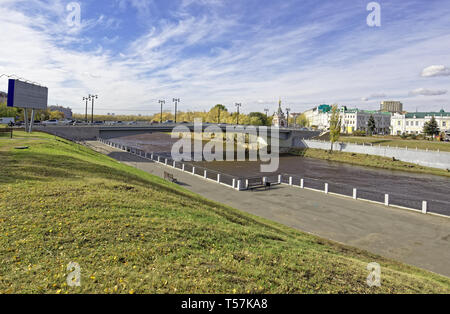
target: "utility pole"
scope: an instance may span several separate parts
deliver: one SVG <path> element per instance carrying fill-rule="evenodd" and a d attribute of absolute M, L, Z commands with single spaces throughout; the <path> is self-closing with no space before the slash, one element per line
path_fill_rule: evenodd
<path fill-rule="evenodd" d="M 160 100 L 158 101 L 161 107 L 160 118 L 160 123 L 162 124 L 163 108 L 163 104 L 165 104 L 165 100 Z"/>
<path fill-rule="evenodd" d="M 240 103 L 235 103 L 235 105 L 237 108 L 237 125 L 239 125 L 239 119 L 240 107 L 243 105 Z"/>
<path fill-rule="evenodd" d="M 177 106 L 180 101 L 180 99 L 178 98 L 173 98 L 173 102 L 175 103 L 175 116 L 174 121 L 176 125 L 177 122 Z"/>
<path fill-rule="evenodd" d="M 91 113 L 91 124 L 95 123 L 94 122 L 94 99 L 98 99 L 98 95 L 89 95 L 89 100 L 90 98 L 92 102 Z"/>
<path fill-rule="evenodd" d="M 85 110 L 85 121 L 87 124 L 88 120 L 88 111 L 87 113 L 88 107 L 88 103 L 89 97 L 83 97 L 83 101 L 87 102 L 86 103 Z"/>
<path fill-rule="evenodd" d="M 286 108 L 287 116 L 287 123 L 286 127 L 289 127 L 289 112 L 292 110 L 290 108 Z"/>

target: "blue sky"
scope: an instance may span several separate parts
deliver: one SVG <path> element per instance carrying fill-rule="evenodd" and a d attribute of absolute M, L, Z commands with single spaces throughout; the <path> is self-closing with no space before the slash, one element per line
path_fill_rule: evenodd
<path fill-rule="evenodd" d="M 401 100 L 409 111 L 450 109 L 448 87 L 450 80 L 450 3 L 442 1 L 378 1 L 381 7 L 381 27 L 369 27 L 366 22 L 368 1 L 358 0 L 335 1 L 327 0 L 226 0 L 91 0 L 75 1 L 81 6 L 81 24 L 78 28 L 67 23 L 67 5 L 73 1 L 53 0 L 0 0 L 0 13 L 2 20 L 0 27 L 0 74 L 15 74 L 49 87 L 49 103 L 70 106 L 77 112 L 84 112 L 82 97 L 90 93 L 98 94 L 97 113 L 114 112 L 118 114 L 153 114 L 159 111 L 158 99 L 165 99 L 170 110 L 172 97 L 181 97 L 180 110 L 207 110 L 219 102 L 232 109 L 235 102 L 243 102 L 243 112 L 262 111 L 265 107 L 275 111 L 278 97 L 295 112 L 301 112 L 321 103 L 333 103 L 366 109 L 378 109 L 381 100 Z M 6 90 L 6 78 L 0 79 L 0 90 Z"/>

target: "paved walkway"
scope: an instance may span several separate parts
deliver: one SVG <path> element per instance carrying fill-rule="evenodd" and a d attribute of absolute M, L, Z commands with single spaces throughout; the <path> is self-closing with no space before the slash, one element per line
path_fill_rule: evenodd
<path fill-rule="evenodd" d="M 97 142 L 88 142 L 89 146 L 116 159 L 153 174 L 162 177 L 165 170 L 171 173 L 182 183 L 185 188 L 212 200 L 229 205 L 240 210 L 307 232 L 332 240 L 365 250 L 412 265 L 420 267 L 450 277 L 450 219 L 433 216 L 361 201 L 325 194 L 319 192 L 281 185 L 269 191 L 239 192 L 199 177 L 152 162 Z"/>

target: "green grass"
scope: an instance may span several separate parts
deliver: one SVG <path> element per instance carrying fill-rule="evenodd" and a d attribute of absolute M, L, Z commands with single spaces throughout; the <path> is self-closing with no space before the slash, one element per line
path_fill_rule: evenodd
<path fill-rule="evenodd" d="M 416 148 L 424 150 L 428 149 L 431 150 L 438 150 L 443 151 L 450 152 L 450 143 L 448 142 L 429 141 L 425 140 L 402 139 L 398 137 L 390 136 L 383 136 L 363 137 L 345 136 L 341 136 L 339 141 L 344 142 L 348 142 L 361 144 L 364 143 L 369 144 L 386 146 L 395 147 L 407 147 L 411 149 L 416 149 Z"/>
<path fill-rule="evenodd" d="M 81 146 L 49 135 L 36 133 L 29 137 L 17 132 L 22 139 L 0 140 L 0 293 L 450 293 L 450 279 L 365 252 L 302 233 L 281 225 L 252 216 L 202 198 L 178 186 L 126 165 Z M 382 267 L 382 286 L 370 288 L 366 283 L 368 272 L 366 268 L 368 262 L 378 262 Z M 81 265 L 81 287 L 70 287 L 66 285 L 67 266 L 71 261 Z M 15 150 L 14 146 L 29 146 L 29 150 Z"/>
<path fill-rule="evenodd" d="M 394 170 L 428 174 L 444 176 L 450 177 L 450 171 L 441 169 L 422 166 L 417 164 L 400 161 L 385 157 L 373 155 L 361 154 L 335 151 L 331 153 L 327 150 L 307 148 L 309 149 L 294 150 L 296 149 L 291 150 L 289 154 L 311 158 L 340 162 L 356 165 L 386 169 L 387 170 Z"/>

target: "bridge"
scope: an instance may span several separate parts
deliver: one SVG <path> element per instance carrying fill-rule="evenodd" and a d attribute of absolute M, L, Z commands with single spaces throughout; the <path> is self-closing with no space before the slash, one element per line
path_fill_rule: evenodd
<path fill-rule="evenodd" d="M 34 128 L 36 130 L 55 135 L 70 140 L 81 141 L 90 140 L 94 140 L 98 138 L 107 139 L 119 138 L 120 137 L 159 132 L 172 132 L 175 127 L 184 126 L 192 132 L 196 130 L 193 124 L 169 124 L 165 125 L 131 125 L 121 126 L 113 125 L 111 126 L 105 125 L 65 126 L 38 126 Z M 320 132 L 316 131 L 309 131 L 290 128 L 279 128 L 279 135 L 280 149 L 285 149 L 299 147 L 303 147 L 302 142 L 303 139 L 311 139 L 319 136 Z M 246 133 L 245 126 L 239 125 L 207 124 L 205 123 L 201 125 L 204 132 L 206 128 L 212 126 L 219 127 L 225 134 L 228 128 L 234 128 L 233 133 Z M 266 132 L 268 137 L 271 137 L 272 128 L 268 127 Z M 259 135 L 260 133 L 260 127 L 255 127 Z"/>

